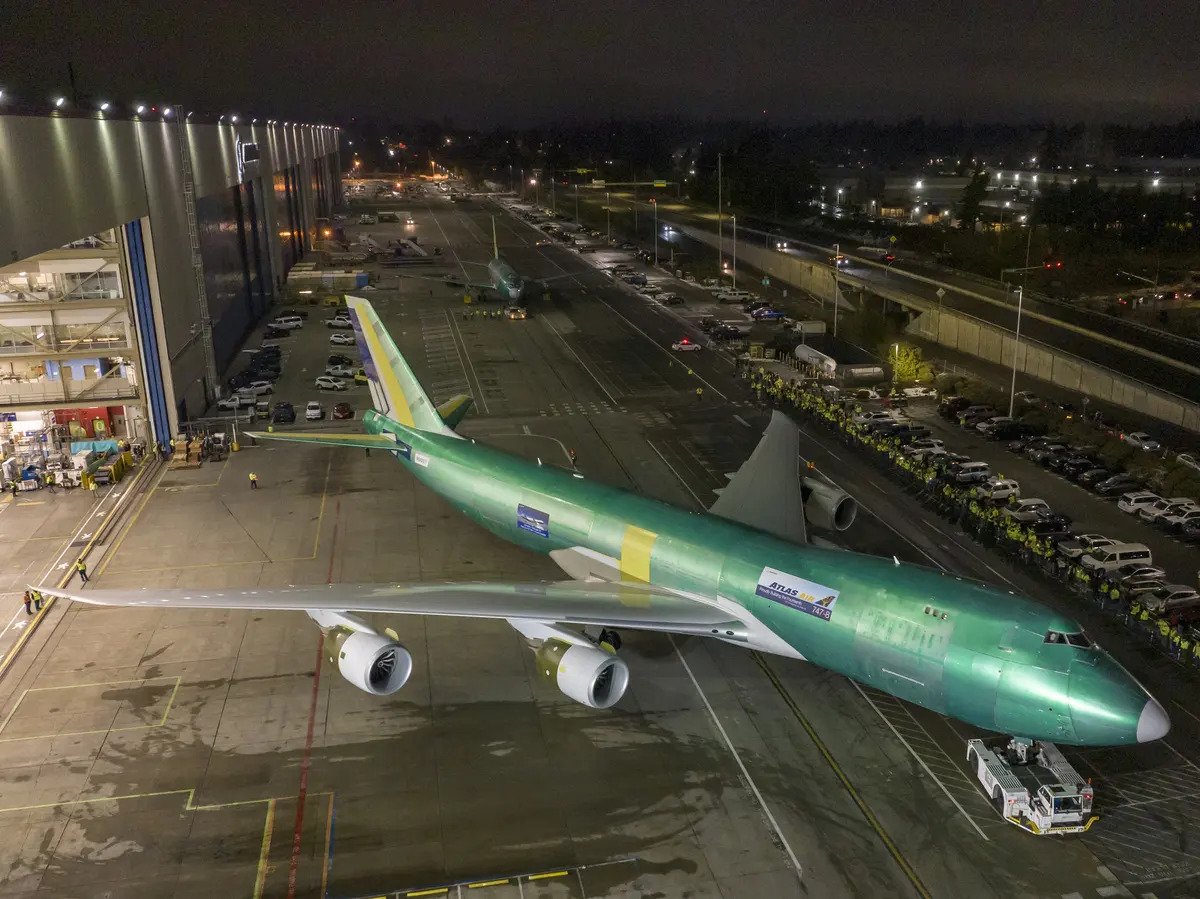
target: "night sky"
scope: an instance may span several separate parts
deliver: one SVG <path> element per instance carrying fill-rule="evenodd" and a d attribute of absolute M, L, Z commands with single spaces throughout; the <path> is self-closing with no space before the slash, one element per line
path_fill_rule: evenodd
<path fill-rule="evenodd" d="M 81 94 L 126 102 L 179 102 L 202 109 L 308 120 L 366 114 L 402 120 L 449 116 L 459 126 L 528 125 L 559 119 L 588 120 L 668 115 L 720 119 L 765 116 L 776 122 L 873 117 L 890 120 L 911 115 L 993 121 L 1052 117 L 1065 121 L 1177 119 L 1196 114 L 1200 92 L 1200 17 L 1195 0 L 1154 0 L 1150 2 L 969 3 L 771 2 L 519 2 L 361 0 L 293 2 L 31 2 L 9 1 L 0 40 L 0 89 L 44 99 L 67 89 L 66 62 L 73 59 Z"/>

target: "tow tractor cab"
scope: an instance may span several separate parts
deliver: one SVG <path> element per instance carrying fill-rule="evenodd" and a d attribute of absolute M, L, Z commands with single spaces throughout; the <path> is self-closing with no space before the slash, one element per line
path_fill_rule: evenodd
<path fill-rule="evenodd" d="M 1035 835 L 1074 833 L 1087 831 L 1099 817 L 1092 814 L 1094 794 L 1091 784 L 1082 778 L 1053 744 L 1012 738 L 1006 743 L 1002 737 L 987 741 L 974 739 L 968 741 L 968 764 L 999 813 L 1011 823 Z"/>

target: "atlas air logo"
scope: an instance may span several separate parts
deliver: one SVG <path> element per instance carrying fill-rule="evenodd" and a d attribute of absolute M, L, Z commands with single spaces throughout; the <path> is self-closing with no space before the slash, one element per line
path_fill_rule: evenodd
<path fill-rule="evenodd" d="M 781 593 L 794 597 L 798 597 L 800 592 L 796 589 L 773 581 L 770 585 L 770 589 L 775 590 Z"/>

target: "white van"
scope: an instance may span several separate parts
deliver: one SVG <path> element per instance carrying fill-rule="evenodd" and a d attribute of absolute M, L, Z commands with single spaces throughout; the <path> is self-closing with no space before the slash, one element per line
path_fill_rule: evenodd
<path fill-rule="evenodd" d="M 269 323 L 269 327 L 286 330 L 292 330 L 302 328 L 303 322 L 300 316 L 294 315 L 285 315 L 278 317 Z"/>
<path fill-rule="evenodd" d="M 1162 499 L 1157 495 L 1147 490 L 1138 490 L 1123 494 L 1118 501 L 1118 507 L 1121 511 L 1132 514 L 1136 514 L 1144 507 L 1149 507 Z"/>
<path fill-rule="evenodd" d="M 1083 555 L 1080 559 L 1080 564 L 1086 569 L 1095 573 L 1112 571 L 1121 566 L 1130 563 L 1138 563 L 1146 565 L 1153 565 L 1152 551 L 1142 543 L 1118 543 L 1111 546 L 1099 548 L 1088 554 Z"/>

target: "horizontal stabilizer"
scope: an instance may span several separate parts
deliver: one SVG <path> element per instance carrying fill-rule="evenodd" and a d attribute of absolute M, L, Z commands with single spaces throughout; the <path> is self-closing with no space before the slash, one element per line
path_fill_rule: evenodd
<path fill-rule="evenodd" d="M 325 431 L 299 431 L 244 432 L 249 436 L 259 440 L 271 440 L 319 445 L 352 447 L 368 449 L 388 449 L 395 450 L 397 446 L 395 441 L 386 435 L 379 435 Z"/>
<path fill-rule="evenodd" d="M 454 429 L 459 425 L 475 402 L 470 394 L 461 394 L 450 398 L 437 407 L 438 412 L 447 427 Z"/>

